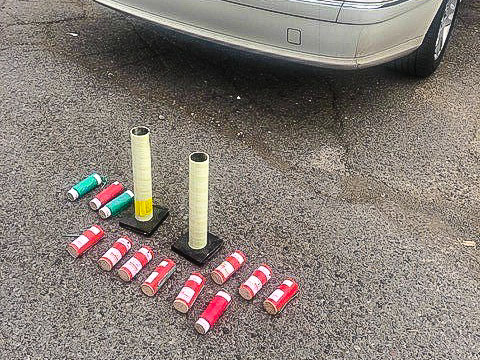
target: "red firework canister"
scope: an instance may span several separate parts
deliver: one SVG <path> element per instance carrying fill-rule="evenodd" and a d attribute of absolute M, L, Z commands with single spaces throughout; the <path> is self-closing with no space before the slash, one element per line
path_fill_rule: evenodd
<path fill-rule="evenodd" d="M 277 288 L 264 302 L 264 307 L 268 313 L 274 315 L 280 312 L 285 307 L 287 303 L 295 297 L 298 292 L 298 285 L 294 279 L 288 278 L 280 285 Z"/>
<path fill-rule="evenodd" d="M 136 252 L 118 271 L 118 274 L 122 280 L 127 281 L 131 281 L 140 270 L 145 266 L 153 259 L 154 255 L 153 249 L 148 246 L 144 246 Z"/>
<path fill-rule="evenodd" d="M 116 181 L 110 185 L 102 191 L 95 196 L 89 203 L 89 205 L 93 210 L 97 210 L 122 193 L 125 189 L 123 185 L 117 181 Z"/>
<path fill-rule="evenodd" d="M 81 255 L 87 250 L 97 243 L 105 235 L 104 231 L 101 227 L 97 225 L 92 225 L 89 229 L 85 230 L 82 234 L 67 246 L 67 250 L 75 259 Z"/>
<path fill-rule="evenodd" d="M 159 289 L 170 277 L 174 273 L 176 266 L 173 260 L 169 259 L 164 259 L 155 269 L 152 273 L 144 282 L 141 286 L 141 290 L 148 296 L 154 296 Z"/>
<path fill-rule="evenodd" d="M 237 250 L 225 259 L 227 260 L 223 262 L 216 268 L 212 272 L 211 276 L 214 282 L 221 285 L 227 281 L 233 274 L 235 272 L 245 263 L 247 259 L 244 253 L 238 250 Z"/>
<path fill-rule="evenodd" d="M 270 267 L 266 264 L 262 264 L 259 268 L 255 270 L 251 276 L 239 287 L 239 292 L 242 297 L 247 300 L 251 300 L 270 279 L 272 275 L 272 271 Z"/>
<path fill-rule="evenodd" d="M 105 254 L 98 260 L 98 264 L 102 269 L 106 271 L 110 271 L 126 254 L 131 248 L 133 244 L 133 240 L 125 236 L 119 238 Z"/>
<path fill-rule="evenodd" d="M 190 276 L 177 296 L 175 300 L 173 305 L 175 309 L 182 313 L 187 313 L 193 305 L 201 291 L 206 282 L 206 278 L 199 273 L 194 271 Z"/>
<path fill-rule="evenodd" d="M 223 313 L 231 302 L 231 296 L 227 293 L 223 291 L 219 291 L 214 297 L 208 305 L 197 321 L 194 326 L 197 331 L 201 334 L 206 334 L 211 327 L 215 324 L 218 319 Z"/>

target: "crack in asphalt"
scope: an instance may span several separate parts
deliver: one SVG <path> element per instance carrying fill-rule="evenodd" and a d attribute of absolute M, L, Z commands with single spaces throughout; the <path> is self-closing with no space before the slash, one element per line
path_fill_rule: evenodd
<path fill-rule="evenodd" d="M 457 236 L 461 233 L 461 237 L 475 237 L 477 229 L 466 229 L 462 223 L 462 219 L 455 215 L 447 214 L 449 208 L 444 208 L 433 203 L 425 201 L 380 181 L 373 176 L 366 174 L 359 174 L 351 176 L 343 176 L 343 193 L 338 198 L 353 204 L 358 203 L 372 204 L 378 207 L 389 203 L 405 211 L 412 211 L 448 226 Z M 388 217 L 394 222 L 398 223 L 394 218 Z M 479 229 L 480 227 L 480 222 L 477 221 Z M 401 227 L 406 227 L 406 224 Z"/>

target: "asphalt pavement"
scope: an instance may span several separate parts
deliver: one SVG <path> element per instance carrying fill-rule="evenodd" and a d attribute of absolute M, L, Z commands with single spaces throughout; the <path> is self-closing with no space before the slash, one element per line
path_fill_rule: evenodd
<path fill-rule="evenodd" d="M 174 33 L 144 21 L 125 16 L 86 0 L 0 1 L 0 192 L 0 358 L 5 359 L 151 359 L 478 359 L 480 355 L 480 249 L 464 245 L 480 239 L 480 3 L 466 0 L 443 64 L 432 78 L 421 80 L 401 75 L 382 67 L 354 72 L 327 71 L 239 52 Z M 65 199 L 68 188 L 93 170 L 133 187 L 128 132 L 135 124 L 151 127 L 154 202 L 169 207 L 171 215 L 151 239 L 120 230 L 117 219 L 102 221 L 87 206 L 90 195 L 73 204 Z M 182 316 L 171 305 L 189 274 L 197 268 L 170 251 L 170 245 L 188 226 L 188 154 L 196 149 L 210 153 L 210 231 L 226 241 L 219 255 L 201 271 L 206 275 L 235 248 L 246 252 L 249 263 L 222 287 L 210 281 L 191 312 Z M 114 272 L 104 273 L 95 262 L 120 234 L 132 235 L 136 249 L 142 244 L 152 244 L 158 257 L 130 283 L 125 285 Z M 211 297 L 221 288 L 233 295 L 233 303 L 207 336 L 198 335 L 192 326 Z M 108 237 L 76 261 L 64 250 L 69 240 L 62 235 L 81 231 L 93 223 L 104 226 Z M 288 275 L 298 280 L 301 293 L 275 318 L 263 310 L 262 300 Z M 154 298 L 145 297 L 139 287 L 163 256 L 176 260 L 178 270 Z M 263 261 L 272 266 L 275 276 L 250 303 L 239 297 L 237 287 Z"/>

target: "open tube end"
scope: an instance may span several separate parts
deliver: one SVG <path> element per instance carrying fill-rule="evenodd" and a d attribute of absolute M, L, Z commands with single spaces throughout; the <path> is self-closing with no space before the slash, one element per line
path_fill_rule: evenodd
<path fill-rule="evenodd" d="M 201 152 L 194 152 L 190 154 L 190 160 L 193 162 L 200 163 L 205 162 L 209 160 L 209 156 L 207 153 Z"/>
<path fill-rule="evenodd" d="M 69 244 L 66 249 L 71 256 L 75 258 L 79 257 L 78 251 L 70 244 Z"/>
<path fill-rule="evenodd" d="M 106 259 L 102 258 L 101 257 L 98 261 L 98 264 L 101 269 L 105 271 L 111 271 L 113 267 L 112 266 Z"/>
<path fill-rule="evenodd" d="M 155 291 L 154 290 L 150 285 L 146 284 L 142 284 L 141 287 L 142 292 L 148 296 L 152 297 L 153 296 L 155 295 Z"/>
<path fill-rule="evenodd" d="M 127 272 L 121 268 L 118 270 L 118 274 L 121 279 L 126 282 L 128 282 L 132 280 Z"/>
<path fill-rule="evenodd" d="M 210 324 L 204 319 L 203 318 L 199 318 L 195 324 L 194 327 L 198 333 L 202 334 L 202 335 L 207 333 L 210 328 Z"/>
<path fill-rule="evenodd" d="M 176 299 L 173 305 L 176 310 L 182 313 L 187 313 L 189 309 L 187 304 L 182 300 L 178 299 Z"/>
<path fill-rule="evenodd" d="M 144 126 L 138 126 L 131 129 L 131 135 L 136 136 L 144 136 L 149 134 L 150 132 L 149 128 L 148 128 Z"/>
<path fill-rule="evenodd" d="M 251 300 L 253 297 L 253 292 L 247 287 L 242 285 L 239 289 L 239 293 L 242 297 L 243 298 L 247 300 Z"/>
<path fill-rule="evenodd" d="M 272 315 L 276 315 L 278 312 L 278 311 L 274 304 L 268 299 L 266 299 L 263 304 L 265 309 L 267 312 L 268 313 Z"/>

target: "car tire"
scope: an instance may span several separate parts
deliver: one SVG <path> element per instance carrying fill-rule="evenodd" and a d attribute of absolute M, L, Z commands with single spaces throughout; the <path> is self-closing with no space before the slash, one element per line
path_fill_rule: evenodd
<path fill-rule="evenodd" d="M 444 54 L 453 31 L 458 12 L 459 6 L 461 0 L 444 0 L 427 32 L 422 44 L 417 50 L 405 57 L 393 61 L 390 65 L 394 70 L 417 77 L 427 77 L 433 74 L 442 61 Z M 445 26 L 449 26 L 448 31 L 445 35 Z"/>

